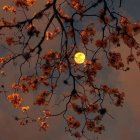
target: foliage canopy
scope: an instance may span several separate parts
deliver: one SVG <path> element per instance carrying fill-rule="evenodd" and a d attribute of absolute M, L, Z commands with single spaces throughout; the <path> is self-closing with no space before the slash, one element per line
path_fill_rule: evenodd
<path fill-rule="evenodd" d="M 5 84 L 1 84 L 1 93 L 5 94 L 8 101 L 12 103 L 14 107 L 21 110 L 26 117 L 23 118 L 18 116 L 14 118 L 22 125 L 27 125 L 28 123 L 35 122 L 39 124 L 40 130 L 47 130 L 49 126 L 48 120 L 55 117 L 62 116 L 65 121 L 65 132 L 67 132 L 78 139 L 85 138 L 90 139 L 91 133 L 101 133 L 106 127 L 102 124 L 102 120 L 105 115 L 109 115 L 112 119 L 113 117 L 109 114 L 109 110 L 105 107 L 106 102 L 118 107 L 123 105 L 124 99 L 124 92 L 120 91 L 116 88 L 111 87 L 105 83 L 98 82 L 98 74 L 102 72 L 103 69 L 107 68 L 124 71 L 125 72 L 129 70 L 129 63 L 134 62 L 140 69 L 140 62 L 137 60 L 140 55 L 140 46 L 136 39 L 137 36 L 140 32 L 140 23 L 134 23 L 128 18 L 122 15 L 120 11 L 122 0 L 47 0 L 41 1 L 43 6 L 39 6 L 40 1 L 34 0 L 11 0 L 9 5 L 5 2 L 2 11 L 3 14 L 0 20 L 0 37 L 2 46 L 6 53 L 0 55 L 0 63 L 1 81 L 6 77 L 9 70 L 6 73 L 7 66 L 11 64 L 19 71 L 18 79 L 10 85 L 11 90 L 7 91 Z M 40 115 L 34 118 L 30 115 L 30 110 L 33 105 L 37 106 L 41 111 Z M 35 100 L 32 105 L 26 104 L 24 97 L 30 94 L 34 94 Z M 125 59 L 127 61 L 126 65 L 122 57 L 123 53 L 118 50 L 122 47 L 127 47 L 124 49 L 129 50 L 129 53 Z M 76 52 L 82 52 L 86 55 L 76 63 L 74 59 Z M 59 93 L 61 88 L 62 89 L 61 93 Z M 36 90 L 37 94 L 34 93 Z"/>

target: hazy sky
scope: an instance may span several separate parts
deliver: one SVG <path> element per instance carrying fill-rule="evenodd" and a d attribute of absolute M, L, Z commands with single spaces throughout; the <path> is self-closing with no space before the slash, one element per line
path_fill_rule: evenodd
<path fill-rule="evenodd" d="M 127 93 L 126 95 L 124 107 L 122 108 L 114 108 L 111 110 L 111 114 L 115 117 L 115 120 L 110 119 L 112 118 L 106 117 L 104 121 L 106 125 L 106 130 L 103 134 L 99 136 L 99 140 L 140 140 L 140 72 L 137 67 L 136 69 L 135 63 L 131 65 L 131 70 L 127 72 L 126 73 L 122 72 L 115 73 L 113 72 L 108 75 L 108 79 L 110 80 L 115 79 L 117 78 L 116 83 L 119 87 Z M 74 138 L 68 137 L 64 134 L 64 129 L 65 128 L 61 127 L 61 123 L 60 118 L 56 119 L 54 124 L 52 121 L 52 128 L 46 132 L 47 133 L 38 131 L 38 127 L 35 125 L 30 125 L 26 127 L 21 127 L 16 123 L 12 117 L 12 114 L 14 114 L 12 107 L 6 102 L 2 100 L 3 96 L 0 96 L 0 140 L 56 140 L 54 139 L 61 140 L 74 140 Z M 126 14 L 139 21 L 140 17 L 140 13 L 139 15 L 140 9 L 140 0 L 124 0 L 123 4 L 125 13 Z M 125 53 L 125 47 L 121 50 Z M 137 39 L 140 41 L 140 38 Z M 4 2 L 4 0 L 1 1 Z M 120 84 L 117 83 L 119 82 Z"/>

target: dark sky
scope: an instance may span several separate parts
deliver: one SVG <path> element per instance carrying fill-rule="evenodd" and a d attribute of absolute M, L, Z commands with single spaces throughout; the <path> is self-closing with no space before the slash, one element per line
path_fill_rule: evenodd
<path fill-rule="evenodd" d="M 127 14 L 128 14 L 132 17 L 138 20 L 139 21 L 140 21 L 140 17 L 139 10 L 140 1 L 138 0 L 122 0 L 124 1 L 123 4 L 123 5 L 125 9 Z"/>
<path fill-rule="evenodd" d="M 131 65 L 131 69 L 130 71 L 126 73 L 122 72 L 114 73 L 118 75 L 116 76 L 113 72 L 107 77 L 110 79 L 114 79 L 114 77 L 117 78 L 117 82 L 121 83 L 118 86 L 127 93 L 126 96 L 125 103 L 123 108 L 114 108 L 109 112 L 116 118 L 113 120 L 107 116 L 104 121 L 106 125 L 106 130 L 101 136 L 100 134 L 99 140 L 140 140 L 140 108 L 139 110 L 140 104 L 140 84 L 139 86 L 140 80 L 140 76 L 138 68 L 133 64 Z M 61 125 L 61 119 L 59 118 L 55 119 L 52 123 L 52 127 L 46 133 L 38 131 L 38 127 L 35 125 L 30 125 L 27 127 L 21 127 L 13 120 L 12 115 L 13 114 L 14 114 L 13 110 L 9 104 L 1 99 L 4 96 L 0 96 L 0 140 L 56 140 L 54 139 L 63 140 L 73 140 L 73 138 L 69 137 L 66 136 L 68 135 L 64 135 L 64 129 Z M 140 0 L 124 0 L 123 4 L 124 8 L 123 10 L 125 14 L 126 14 L 138 21 L 140 21 L 140 13 L 139 15 L 140 9 Z M 125 45 L 122 50 L 125 55 Z M 137 40 L 140 40 L 139 36 Z M 4 0 L 1 1 L 4 2 Z M 2 8 L 2 3 L 1 6 Z"/>

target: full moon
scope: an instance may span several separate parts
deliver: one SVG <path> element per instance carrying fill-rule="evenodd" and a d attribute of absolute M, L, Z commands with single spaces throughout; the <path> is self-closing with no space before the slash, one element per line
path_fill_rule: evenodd
<path fill-rule="evenodd" d="M 74 57 L 74 59 L 77 64 L 81 64 L 85 62 L 85 58 L 86 58 L 84 53 L 80 52 L 77 52 Z"/>

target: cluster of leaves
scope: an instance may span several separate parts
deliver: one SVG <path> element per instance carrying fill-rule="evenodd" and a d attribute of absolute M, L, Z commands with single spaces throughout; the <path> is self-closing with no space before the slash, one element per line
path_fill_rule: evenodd
<path fill-rule="evenodd" d="M 111 7 L 110 5 L 111 1 L 105 0 L 91 0 L 87 1 L 73 0 L 50 0 L 44 1 L 44 7 L 30 16 L 28 15 L 37 4 L 38 0 L 13 0 L 12 4 L 3 6 L 3 11 L 12 14 L 10 21 L 5 19 L 4 17 L 0 19 L 0 36 L 2 41 L 4 41 L 7 54 L 0 57 L 0 67 L 1 75 L 6 76 L 5 70 L 7 65 L 13 61 L 19 64 L 20 70 L 20 75 L 17 82 L 11 85 L 12 91 L 7 95 L 4 84 L 0 86 L 3 90 L 1 92 L 6 93 L 7 99 L 12 103 L 15 108 L 20 108 L 23 113 L 28 116 L 24 118 L 16 117 L 15 119 L 20 122 L 21 125 L 25 125 L 31 122 L 38 122 L 39 124 L 40 130 L 44 130 L 48 129 L 48 118 L 56 117 L 61 115 L 67 123 L 66 132 L 69 132 L 73 136 L 79 139 L 83 137 L 90 139 L 86 134 L 87 131 L 97 133 L 101 133 L 105 128 L 102 123 L 102 119 L 106 114 L 112 117 L 109 113 L 108 109 L 103 105 L 106 95 L 113 105 L 118 106 L 122 106 L 124 101 L 124 92 L 119 91 L 117 88 L 113 88 L 106 84 L 99 85 L 96 81 L 98 77 L 98 73 L 102 72 L 103 66 L 103 62 L 101 58 L 104 54 L 107 61 L 107 66 L 117 70 L 129 71 L 129 63 L 130 63 L 135 61 L 140 69 L 140 63 L 137 58 L 140 56 L 140 48 L 139 44 L 136 40 L 136 38 L 140 32 L 140 23 L 133 23 L 126 17 L 114 10 L 115 8 L 113 5 L 119 4 L 121 7 L 121 0 L 119 2 L 116 0 L 112 2 Z M 40 107 L 44 107 L 41 115 L 36 118 L 32 118 L 27 114 L 30 110 L 30 105 L 23 106 L 24 102 L 23 95 L 27 95 L 32 93 L 33 90 L 39 92 L 33 104 Z M 66 93 L 58 95 L 62 97 L 58 105 L 63 104 L 64 108 L 59 112 L 51 110 L 52 101 L 55 104 L 52 97 L 57 95 L 57 89 L 61 89 L 63 84 L 67 87 L 68 91 L 63 91 Z M 25 63 L 30 63 L 34 58 L 35 70 L 32 74 L 24 75 L 22 70 Z M 86 55 L 86 60 L 84 64 L 78 65 L 73 59 L 76 52 L 83 51 Z M 126 59 L 128 64 L 124 64 L 121 52 L 117 51 L 118 47 L 124 46 L 125 43 L 126 49 L 131 50 Z M 46 48 L 46 43 L 53 42 L 53 44 L 56 40 L 61 44 L 56 47 Z M 23 19 L 19 20 L 16 16 L 20 10 L 23 10 Z M 47 22 L 40 27 L 43 19 Z M 70 13 L 65 11 L 69 8 Z M 14 34 L 10 35 L 9 36 L 9 31 Z M 83 117 L 81 122 L 79 116 Z M 23 59 L 20 61 L 17 59 L 19 58 Z M 62 83 L 61 87 L 58 83 Z M 91 18 L 95 19 L 92 22 Z"/>

